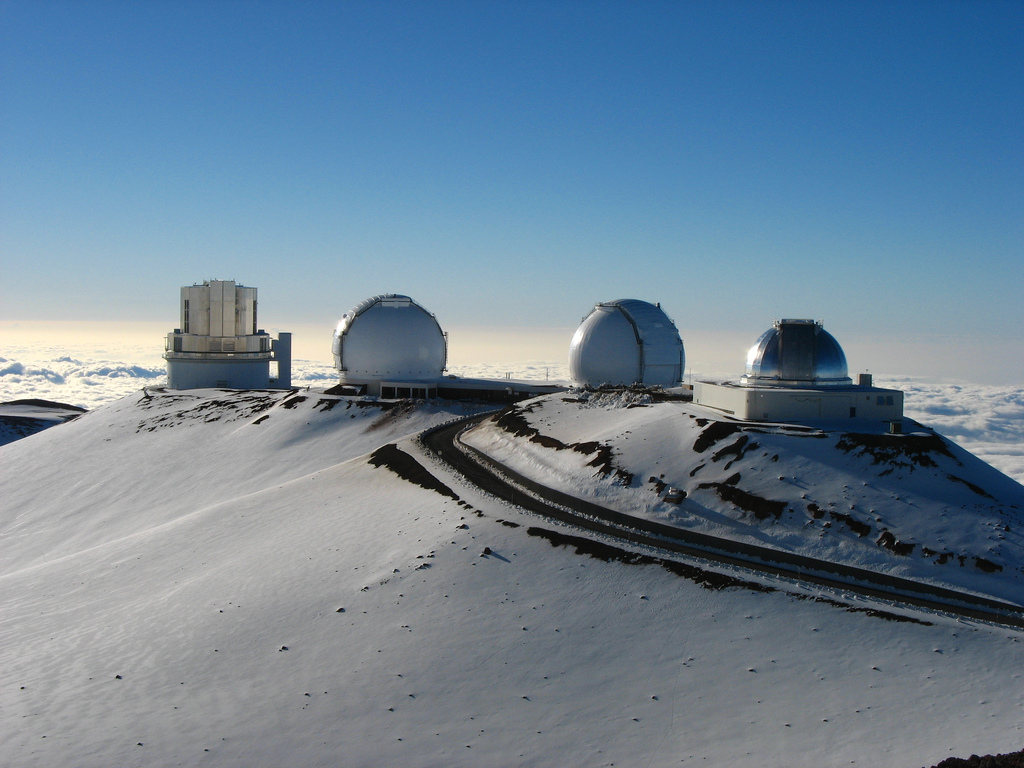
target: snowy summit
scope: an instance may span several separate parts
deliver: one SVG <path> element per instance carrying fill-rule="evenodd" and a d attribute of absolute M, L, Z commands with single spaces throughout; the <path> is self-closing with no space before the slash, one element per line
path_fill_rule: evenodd
<path fill-rule="evenodd" d="M 1020 618 L 1024 488 L 939 435 L 908 421 L 904 435 L 852 433 L 828 423 L 806 426 L 737 422 L 687 402 L 637 391 L 549 394 L 503 410 L 447 401 L 388 401 L 316 391 L 146 390 L 2 448 L 0 554 L 2 739 L 5 765 L 441 766 L 520 765 L 922 766 L 951 756 L 1015 751 L 1021 747 L 1024 650 Z M 761 565 L 680 552 L 529 511 L 545 500 L 521 486 L 521 504 L 482 489 L 432 453 L 423 431 L 477 415 L 483 418 L 454 441 L 456 450 L 483 466 L 637 521 L 638 530 L 657 525 L 802 562 L 811 560 L 876 574 L 883 585 L 872 595 L 852 576 L 848 586 L 771 573 Z M 885 579 L 959 596 L 960 604 L 925 608 L 897 589 L 886 595 Z"/>

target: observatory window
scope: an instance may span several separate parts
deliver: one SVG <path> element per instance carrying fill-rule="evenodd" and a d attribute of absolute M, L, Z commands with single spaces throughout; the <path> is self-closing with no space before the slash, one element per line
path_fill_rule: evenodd
<path fill-rule="evenodd" d="M 183 322 L 183 333 L 189 333 L 189 317 L 190 303 L 188 299 L 184 299 L 184 304 L 183 315 L 184 313 Z"/>
<path fill-rule="evenodd" d="M 886 396 L 885 400 L 885 404 L 888 405 L 892 405 L 894 404 L 894 400 L 893 396 Z"/>
<path fill-rule="evenodd" d="M 885 404 L 885 397 L 881 395 L 878 395 L 876 401 L 876 405 L 881 406 Z"/>

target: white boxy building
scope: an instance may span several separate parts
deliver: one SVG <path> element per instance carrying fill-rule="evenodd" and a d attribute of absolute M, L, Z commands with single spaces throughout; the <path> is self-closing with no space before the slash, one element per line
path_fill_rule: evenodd
<path fill-rule="evenodd" d="M 745 375 L 737 382 L 719 382 L 699 381 L 694 384 L 694 402 L 743 420 L 784 422 L 812 419 L 865 419 L 890 422 L 892 431 L 898 431 L 903 415 L 903 393 L 898 390 L 873 387 L 870 374 L 862 374 L 855 385 L 849 376 L 845 354 L 836 340 L 817 322 L 810 320 L 780 320 L 760 337 L 748 353 Z"/>
<path fill-rule="evenodd" d="M 164 357 L 167 361 L 168 385 L 171 389 L 219 388 L 242 389 L 291 388 L 291 333 L 280 333 L 275 340 L 257 325 L 257 289 L 236 284 L 232 281 L 209 280 L 204 283 L 181 287 L 180 326 L 167 335 Z M 271 376 L 271 361 L 276 361 L 276 376 Z"/>

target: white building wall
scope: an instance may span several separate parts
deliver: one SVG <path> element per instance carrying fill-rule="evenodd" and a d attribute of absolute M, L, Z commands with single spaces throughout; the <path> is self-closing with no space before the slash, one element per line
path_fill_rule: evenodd
<path fill-rule="evenodd" d="M 204 359 L 177 359 L 167 358 L 168 388 L 173 389 L 219 388 L 242 389 L 266 389 L 270 386 L 269 375 L 269 359 L 256 360 Z"/>
<path fill-rule="evenodd" d="M 897 421 L 903 419 L 903 393 L 898 390 L 856 386 L 837 388 L 817 388 L 755 387 L 697 381 L 694 385 L 694 402 L 734 416 L 739 419 L 755 421 L 790 421 L 821 418 L 828 419 L 860 418 L 883 421 Z"/>

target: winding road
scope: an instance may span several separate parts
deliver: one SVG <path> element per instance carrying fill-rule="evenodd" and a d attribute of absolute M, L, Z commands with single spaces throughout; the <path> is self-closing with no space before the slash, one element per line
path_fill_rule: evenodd
<path fill-rule="evenodd" d="M 428 430 L 419 437 L 428 450 L 470 482 L 490 494 L 536 514 L 611 537 L 673 553 L 752 570 L 783 578 L 1003 625 L 1024 628 L 1024 608 L 1000 601 L 919 582 L 760 546 L 707 535 L 630 516 L 544 486 L 520 474 L 460 441 L 460 434 L 491 414 L 487 413 Z"/>

